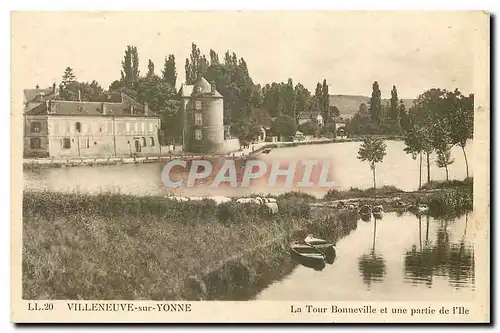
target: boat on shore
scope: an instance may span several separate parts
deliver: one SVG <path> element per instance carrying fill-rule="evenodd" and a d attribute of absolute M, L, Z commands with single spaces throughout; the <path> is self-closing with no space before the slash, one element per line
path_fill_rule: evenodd
<path fill-rule="evenodd" d="M 292 259 L 305 266 L 311 268 L 318 270 L 322 270 L 325 266 L 325 260 L 326 256 L 315 248 L 307 244 L 304 244 L 296 242 L 291 244 L 290 251 Z"/>
<path fill-rule="evenodd" d="M 315 237 L 311 234 L 309 234 L 304 240 L 305 243 L 310 246 L 313 247 L 325 256 L 325 262 L 329 264 L 333 263 L 336 257 L 336 250 L 334 244 L 323 239 L 320 239 Z"/>
<path fill-rule="evenodd" d="M 371 215 L 372 213 L 372 211 L 371 206 L 367 205 L 364 205 L 360 207 L 359 212 L 360 215 Z"/>
<path fill-rule="evenodd" d="M 382 205 L 378 205 L 374 207 L 373 206 L 372 212 L 374 217 L 381 219 L 384 212 L 383 207 Z"/>

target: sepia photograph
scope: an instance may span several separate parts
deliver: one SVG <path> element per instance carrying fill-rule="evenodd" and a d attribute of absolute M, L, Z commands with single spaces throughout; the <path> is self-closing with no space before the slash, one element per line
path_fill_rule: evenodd
<path fill-rule="evenodd" d="M 159 321 L 200 322 L 221 319 L 220 309 L 256 309 L 255 315 L 234 314 L 241 322 L 282 321 L 338 322 L 344 314 L 349 321 L 489 322 L 489 160 L 490 156 L 489 13 L 480 11 L 400 12 L 351 11 L 127 12 L 48 12 L 12 12 L 11 17 L 12 78 L 11 131 L 12 202 L 12 316 L 18 321 L 92 321 L 90 317 L 121 322 Z"/>

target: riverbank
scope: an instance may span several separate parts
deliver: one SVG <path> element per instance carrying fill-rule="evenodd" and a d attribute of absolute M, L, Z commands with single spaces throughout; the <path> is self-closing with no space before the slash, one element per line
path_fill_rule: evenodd
<path fill-rule="evenodd" d="M 163 161 L 180 158 L 187 159 L 200 159 L 207 158 L 211 159 L 219 157 L 231 157 L 237 159 L 242 159 L 251 156 L 257 155 L 268 149 L 273 149 L 293 147 L 308 145 L 317 145 L 333 143 L 355 142 L 362 141 L 363 137 L 354 137 L 350 138 L 338 138 L 334 139 L 320 138 L 312 140 L 287 142 L 262 142 L 250 145 L 248 148 L 228 154 L 223 155 L 211 154 L 194 154 L 172 151 L 168 154 L 134 157 L 96 157 L 74 158 L 23 158 L 23 169 L 32 170 L 46 168 L 57 168 L 87 166 L 103 166 L 110 165 L 133 164 L 156 163 Z M 392 136 L 380 136 L 385 140 L 398 140 L 399 138 Z"/>
<path fill-rule="evenodd" d="M 208 199 L 180 202 L 162 197 L 142 197 L 105 193 L 96 195 L 25 191 L 23 199 L 23 297 L 31 299 L 149 299 L 153 300 L 198 299 L 249 299 L 268 284 L 289 274 L 296 264 L 289 259 L 288 246 L 291 241 L 302 239 L 309 233 L 335 242 L 357 228 L 358 213 L 337 206 L 341 200 L 357 200 L 361 202 L 375 200 L 387 202 L 387 212 L 398 196 L 409 203 L 426 202 L 433 209 L 453 204 L 468 204 L 468 182 L 458 182 L 462 185 L 451 188 L 444 186 L 436 190 L 417 193 L 397 192 L 386 193 L 386 197 L 348 197 L 355 192 L 346 192 L 339 201 L 332 194 L 320 200 L 302 193 L 288 193 L 277 197 L 279 213 L 271 216 L 264 206 L 232 203 L 218 204 Z"/>
<path fill-rule="evenodd" d="M 310 207 L 302 200 L 290 198 L 278 198 L 280 213 L 272 217 L 264 210 L 249 204 L 222 204 L 218 206 L 211 200 L 179 202 L 161 197 L 138 197 L 115 194 L 88 195 L 47 192 L 25 192 L 23 202 L 23 297 L 33 299 L 215 299 L 234 298 L 241 286 L 257 288 L 282 276 L 293 269 L 293 263 L 288 262 L 288 243 L 294 236 L 306 234 L 310 219 Z M 354 214 L 346 212 L 338 216 L 351 216 L 352 221 L 356 221 Z"/>

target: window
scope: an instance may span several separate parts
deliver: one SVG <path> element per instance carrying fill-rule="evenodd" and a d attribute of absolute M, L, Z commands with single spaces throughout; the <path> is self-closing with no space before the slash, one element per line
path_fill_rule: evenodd
<path fill-rule="evenodd" d="M 195 139 L 197 140 L 201 140 L 202 138 L 202 133 L 201 129 L 196 129 L 195 132 Z"/>
<path fill-rule="evenodd" d="M 31 132 L 34 133 L 40 133 L 41 131 L 41 123 L 39 122 L 32 122 L 31 125 Z"/>
<path fill-rule="evenodd" d="M 202 114 L 200 113 L 195 113 L 195 125 L 197 126 L 201 126 L 202 124 Z"/>
<path fill-rule="evenodd" d="M 137 125 L 140 125 L 136 122 L 135 124 L 134 122 L 134 133 L 138 133 L 139 126 Z"/>
<path fill-rule="evenodd" d="M 143 121 L 141 124 L 141 132 L 145 132 L 145 124 Z"/>
<path fill-rule="evenodd" d="M 30 141 L 30 145 L 31 149 L 40 149 L 41 147 L 41 139 L 39 138 L 31 138 Z"/>
<path fill-rule="evenodd" d="M 76 122 L 75 124 L 75 128 L 76 132 L 80 133 L 82 130 L 82 124 L 80 122 Z"/>
<path fill-rule="evenodd" d="M 149 131 L 152 132 L 154 131 L 154 123 L 150 122 L 149 125 Z"/>
<path fill-rule="evenodd" d="M 202 106 L 201 101 L 195 101 L 195 109 L 197 110 L 201 110 Z"/>
<path fill-rule="evenodd" d="M 125 125 L 126 125 L 126 131 L 127 133 L 130 132 L 130 123 L 127 122 Z"/>
<path fill-rule="evenodd" d="M 150 146 L 155 146 L 155 142 L 154 137 L 150 137 Z"/>
<path fill-rule="evenodd" d="M 89 148 L 89 138 L 87 137 L 81 137 L 80 139 L 79 137 L 80 143 L 80 148 L 84 149 Z"/>
<path fill-rule="evenodd" d="M 59 130 L 59 126 L 57 122 L 55 122 L 53 123 L 53 127 L 52 131 L 53 129 L 53 134 L 57 134 Z"/>
<path fill-rule="evenodd" d="M 145 147 L 147 146 L 146 138 L 144 137 L 142 137 L 142 146 Z"/>
<path fill-rule="evenodd" d="M 71 143 L 70 138 L 63 138 L 63 149 L 70 149 L 71 147 Z"/>

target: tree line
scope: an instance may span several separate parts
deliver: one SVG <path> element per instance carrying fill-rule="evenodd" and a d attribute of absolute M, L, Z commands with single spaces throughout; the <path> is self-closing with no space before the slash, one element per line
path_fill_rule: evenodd
<path fill-rule="evenodd" d="M 196 44 L 192 43 L 191 52 L 184 64 L 186 84 L 193 84 L 199 76 L 203 76 L 210 82 L 214 82 L 218 91 L 224 96 L 224 124 L 231 124 L 231 133 L 242 140 L 251 140 L 261 132 L 252 114 L 252 110 L 256 108 L 264 109 L 269 116 L 276 120 L 271 131 L 274 135 L 288 136 L 293 135 L 298 128 L 298 119 L 301 114 L 318 110 L 327 122 L 340 114 L 337 108 L 329 106 L 329 93 L 326 79 L 318 83 L 314 95 L 298 81 L 295 85 L 291 77 L 285 82 L 275 82 L 262 86 L 253 82 L 245 59 L 228 50 L 221 58 L 215 50 L 210 49 L 208 56 L 204 55 Z M 59 98 L 64 100 L 101 101 L 108 101 L 119 95 L 122 91 L 142 103 L 147 102 L 151 109 L 159 113 L 162 119 L 162 137 L 180 137 L 182 132 L 179 123 L 179 99 L 175 88 L 177 81 L 177 71 L 175 55 L 169 54 L 165 58 L 162 70 L 157 74 L 153 61 L 149 58 L 147 71 L 143 74 L 139 67 L 139 54 L 137 47 L 129 45 L 124 52 L 119 79 L 114 80 L 106 90 L 97 81 L 85 82 L 78 81 L 71 66 L 65 69 L 60 86 Z M 306 132 L 314 132 L 305 128 Z"/>
<path fill-rule="evenodd" d="M 469 178 L 468 158 L 465 149 L 467 141 L 473 138 L 474 114 L 474 94 L 464 95 L 457 89 L 451 91 L 444 89 L 430 89 L 419 95 L 407 113 L 402 113 L 403 108 L 396 108 L 397 94 L 397 88 L 393 86 L 391 102 L 393 107 L 388 114 L 385 121 L 394 121 L 395 126 L 399 126 L 399 133 L 403 135 L 405 146 L 404 151 L 415 159 L 419 158 L 419 190 L 422 186 L 422 163 L 425 156 L 427 171 L 427 182 L 431 182 L 430 156 L 434 151 L 437 156 L 436 163 L 439 168 L 444 168 L 446 172 L 446 180 L 449 180 L 448 166 L 454 162 L 451 153 L 451 148 L 456 145 L 462 149 L 467 178 Z M 363 142 L 358 153 L 358 158 L 369 163 L 373 174 L 374 189 L 376 186 L 376 176 L 375 171 L 376 163 L 382 162 L 386 152 L 386 145 L 380 138 L 366 137 Z M 379 104 L 377 100 L 381 96 L 377 91 L 378 85 L 374 84 L 374 92 L 372 96 L 369 116 L 373 123 L 381 121 Z"/>

